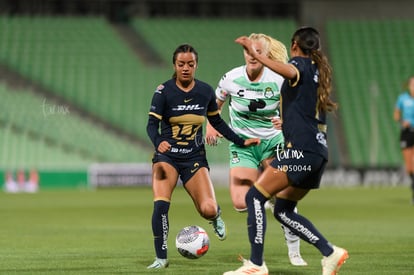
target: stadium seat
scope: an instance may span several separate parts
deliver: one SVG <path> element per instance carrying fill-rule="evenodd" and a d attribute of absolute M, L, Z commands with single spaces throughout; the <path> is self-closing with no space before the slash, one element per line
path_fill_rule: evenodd
<path fill-rule="evenodd" d="M 336 91 L 340 105 L 339 113 L 343 122 L 346 143 L 349 153 L 350 165 L 361 167 L 395 167 L 401 165 L 401 157 L 398 142 L 399 135 L 398 126 L 393 120 L 392 115 L 397 97 L 403 90 L 403 84 L 408 76 L 414 72 L 414 66 L 410 58 L 406 54 L 414 48 L 414 37 L 407 34 L 412 32 L 414 25 L 414 20 L 391 20 L 363 21 L 335 20 L 329 22 L 327 26 L 328 45 L 334 72 Z"/>
<path fill-rule="evenodd" d="M 209 83 L 214 87 L 223 73 L 244 62 L 241 49 L 232 41 L 238 36 L 256 32 L 267 33 L 287 43 L 295 27 L 294 20 L 268 20 L 178 19 L 134 19 L 132 25 L 155 51 L 165 60 L 166 66 L 157 67 L 147 65 L 133 53 L 104 18 L 84 17 L 0 17 L 2 25 L 0 29 L 0 61 L 80 107 L 129 132 L 147 140 L 145 128 L 148 110 L 153 91 L 162 82 L 172 76 L 171 55 L 177 45 L 186 42 L 193 44 L 200 53 L 200 64 L 197 77 Z M 217 150 L 212 150 L 212 161 L 227 161 L 227 155 L 218 154 Z"/>
<path fill-rule="evenodd" d="M 2 146 L 9 148 L 15 148 L 11 154 L 6 156 L 16 160 L 11 163 L 25 162 L 28 155 L 39 162 L 39 164 L 53 162 L 55 159 L 52 153 L 54 152 L 58 155 L 67 156 L 76 155 L 80 159 L 85 158 L 79 164 L 101 161 L 106 162 L 149 162 L 151 155 L 151 151 L 136 144 L 131 143 L 115 134 L 108 131 L 96 124 L 89 122 L 75 113 L 71 113 L 70 108 L 48 99 L 40 97 L 32 92 L 23 90 L 12 90 L 0 84 L 0 109 L 0 119 L 7 127 L 16 128 L 17 132 L 12 134 L 19 138 L 3 140 Z M 38 150 L 48 145 L 56 150 L 48 149 L 45 154 Z M 63 158 L 54 164 L 67 163 Z M 31 136 L 35 137 L 33 141 L 29 140 Z"/>

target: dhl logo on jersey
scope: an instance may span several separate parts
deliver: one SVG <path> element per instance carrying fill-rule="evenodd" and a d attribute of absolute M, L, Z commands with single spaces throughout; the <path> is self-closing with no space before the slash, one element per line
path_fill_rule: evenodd
<path fill-rule="evenodd" d="M 174 111 L 186 111 L 199 110 L 203 110 L 204 108 L 203 106 L 199 106 L 199 104 L 195 104 L 191 105 L 176 105 L 178 106 L 171 109 Z"/>

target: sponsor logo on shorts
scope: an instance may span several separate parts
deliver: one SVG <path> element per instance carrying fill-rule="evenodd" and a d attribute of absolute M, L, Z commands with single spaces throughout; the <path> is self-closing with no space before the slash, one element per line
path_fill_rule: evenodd
<path fill-rule="evenodd" d="M 231 159 L 232 164 L 235 164 L 240 162 L 240 158 L 238 157 L 238 153 L 235 151 L 230 152 L 232 153 L 232 161 Z"/>
<path fill-rule="evenodd" d="M 198 162 L 194 163 L 193 167 L 195 167 L 189 171 L 192 173 L 192 174 L 196 172 L 199 168 L 199 164 Z"/>

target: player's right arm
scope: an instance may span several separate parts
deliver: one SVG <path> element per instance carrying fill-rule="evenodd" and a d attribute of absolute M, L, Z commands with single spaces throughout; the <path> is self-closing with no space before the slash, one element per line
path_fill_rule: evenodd
<path fill-rule="evenodd" d="M 148 135 L 156 150 L 161 153 L 164 153 L 170 150 L 171 146 L 168 141 L 165 140 L 164 141 L 159 132 L 159 127 L 162 117 L 164 107 L 165 99 L 162 93 L 164 86 L 160 85 L 155 92 L 152 99 L 146 130 Z"/>

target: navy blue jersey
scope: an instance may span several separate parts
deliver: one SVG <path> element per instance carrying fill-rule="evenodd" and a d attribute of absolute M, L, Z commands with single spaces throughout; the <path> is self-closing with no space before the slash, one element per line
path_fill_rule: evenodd
<path fill-rule="evenodd" d="M 283 124 L 282 128 L 285 139 L 285 148 L 293 148 L 316 153 L 328 160 L 328 151 L 326 137 L 326 114 L 318 111 L 318 98 L 317 94 L 319 73 L 316 64 L 310 58 L 298 57 L 294 57 L 289 61 L 298 71 L 298 75 L 296 79 L 289 81 L 285 80 L 281 90 L 282 114 Z"/>
<path fill-rule="evenodd" d="M 161 120 L 161 126 L 160 139 L 168 141 L 172 146 L 170 151 L 165 154 L 175 158 L 187 158 L 205 153 L 202 130 L 202 126 L 207 115 L 211 116 L 219 113 L 214 91 L 210 85 L 196 79 L 194 88 L 190 92 L 185 92 L 178 88 L 175 82 L 175 79 L 171 79 L 158 87 L 153 96 L 149 114 Z"/>

